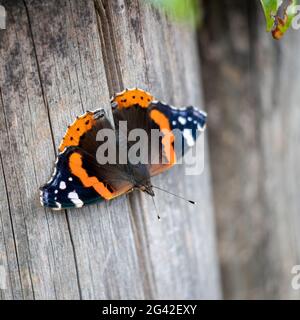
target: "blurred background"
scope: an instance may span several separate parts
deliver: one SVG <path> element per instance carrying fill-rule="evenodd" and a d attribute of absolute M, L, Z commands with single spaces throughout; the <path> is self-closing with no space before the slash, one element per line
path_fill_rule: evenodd
<path fill-rule="evenodd" d="M 300 263 L 300 238 L 299 234 L 300 218 L 299 168 L 300 154 L 299 148 L 300 128 L 300 58 L 300 31 L 289 29 L 281 40 L 277 41 L 266 30 L 266 25 L 261 4 L 259 0 L 208 0 L 199 5 L 204 16 L 198 33 L 199 37 L 205 105 L 209 115 L 208 130 L 214 204 L 217 223 L 218 247 L 224 298 L 267 298 L 272 299 L 287 298 L 300 298 L 300 290 L 294 290 L 291 285 L 292 267 Z"/>

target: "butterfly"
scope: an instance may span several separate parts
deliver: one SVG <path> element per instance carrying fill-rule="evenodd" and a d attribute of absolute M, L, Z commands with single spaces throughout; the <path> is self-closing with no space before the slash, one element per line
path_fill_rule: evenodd
<path fill-rule="evenodd" d="M 199 134 L 205 129 L 207 114 L 191 106 L 182 108 L 176 108 L 154 99 L 151 94 L 141 89 L 136 88 L 125 90 L 113 96 L 111 100 L 113 119 L 113 125 L 109 120 L 104 109 L 98 109 L 94 111 L 89 111 L 78 117 L 68 128 L 60 144 L 53 174 L 51 178 L 40 190 L 40 201 L 43 206 L 56 210 L 78 207 L 100 201 L 112 199 L 137 189 L 154 196 L 150 178 L 171 168 L 185 152 L 196 140 Z M 127 149 L 135 147 L 135 142 L 128 139 L 130 133 L 137 129 L 142 130 L 146 133 L 142 145 L 148 147 L 147 152 L 146 162 L 132 162 Z M 98 161 L 98 151 L 106 145 L 113 148 L 116 161 L 112 163 L 108 161 L 103 163 Z M 115 146 L 109 145 L 105 139 L 99 139 L 99 133 L 109 130 L 115 133 Z M 159 133 L 157 148 L 152 145 L 154 139 L 151 133 L 154 129 Z M 185 142 L 183 148 L 178 152 L 175 146 L 175 140 Z M 124 159 L 120 162 L 120 155 L 123 151 Z M 157 160 L 151 162 L 153 153 Z M 126 123 L 127 131 L 121 126 Z"/>

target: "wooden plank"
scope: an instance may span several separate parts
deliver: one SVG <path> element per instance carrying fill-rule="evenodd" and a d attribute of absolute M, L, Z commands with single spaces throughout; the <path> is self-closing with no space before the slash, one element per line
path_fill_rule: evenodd
<path fill-rule="evenodd" d="M 8 289 L 2 293 L 1 299 L 23 298 L 28 299 L 75 299 L 196 298 L 200 297 L 215 298 L 220 297 L 217 262 L 216 258 L 208 165 L 203 176 L 190 178 L 183 177 L 180 168 L 162 178 L 155 179 L 156 183 L 166 188 L 173 188 L 174 180 L 182 181 L 181 186 L 174 186 L 174 192 L 181 194 L 191 190 L 189 197 L 201 200 L 198 208 L 188 208 L 186 203 L 177 202 L 161 194 L 156 197 L 163 217 L 161 222 L 156 221 L 153 205 L 140 194 L 121 197 L 108 203 L 103 203 L 78 210 L 70 210 L 58 214 L 40 207 L 38 200 L 38 189 L 50 176 L 58 145 L 67 125 L 72 122 L 75 116 L 87 109 L 103 107 L 110 113 L 109 91 L 118 90 L 125 86 L 141 86 L 152 90 L 154 94 L 170 102 L 201 104 L 201 84 L 196 70 L 199 66 L 194 35 L 189 31 L 180 31 L 153 8 L 140 2 L 106 1 L 96 3 L 82 0 L 38 1 L 0 1 L 6 8 L 8 15 L 7 31 L 0 31 L 0 81 L 1 95 L 0 114 L 1 186 L 0 219 L 1 261 L 8 269 L 9 279 Z M 152 43 L 159 43 L 164 49 L 159 51 Z M 156 35 L 153 31 L 164 29 Z M 191 55 L 195 61 L 187 61 Z M 183 37 L 184 47 L 179 44 Z"/>
<path fill-rule="evenodd" d="M 219 239 L 219 249 L 225 298 L 286 299 L 290 298 L 299 299 L 299 291 L 293 290 L 291 285 L 293 265 L 299 264 L 299 233 L 296 228 L 299 224 L 299 170 L 297 164 L 299 157 L 298 145 L 299 129 L 299 105 L 300 93 L 298 89 L 300 62 L 297 58 L 300 47 L 299 32 L 290 30 L 279 43 L 275 41 L 265 31 L 265 23 L 260 3 L 251 1 L 225 1 L 221 3 L 217 0 L 206 3 L 207 16 L 201 35 L 201 50 L 204 69 L 204 85 L 210 117 L 210 145 L 215 204 Z"/>
<path fill-rule="evenodd" d="M 77 115 L 82 113 L 87 109 L 94 109 L 100 107 L 110 108 L 109 97 L 107 87 L 93 2 L 70 1 L 49 2 L 46 7 L 44 3 L 28 1 L 28 10 L 44 91 L 46 101 L 47 101 L 56 148 L 59 143 L 67 125 L 72 122 Z M 129 217 L 129 210 L 124 197 L 115 201 L 113 205 L 99 205 L 69 212 L 68 217 L 77 266 L 80 291 L 82 299 L 97 298 L 130 298 L 144 297 L 139 279 L 139 273 Z M 128 275 L 119 279 L 118 283 L 113 283 L 116 276 L 124 273 Z M 108 272 L 112 273 L 110 277 L 106 276 Z M 45 17 L 41 23 L 41 16 Z M 52 170 L 49 166 L 47 170 Z"/>
<path fill-rule="evenodd" d="M 71 242 L 65 215 L 53 215 L 39 206 L 38 188 L 50 176 L 48 171 L 53 165 L 54 153 L 51 138 L 51 129 L 48 121 L 47 110 L 43 96 L 27 13 L 22 1 L 12 2 L 3 2 L 8 12 L 8 29 L 1 32 L 0 50 L 1 54 L 1 121 L 1 153 L 3 170 L 6 182 L 5 188 L 7 201 L 1 212 L 2 219 L 5 227 L 3 233 L 6 242 L 11 243 L 8 251 L 9 276 L 12 282 L 12 293 L 15 298 L 37 299 L 42 298 L 79 298 L 76 282 L 76 271 Z M 67 273 L 70 281 L 62 276 Z M 18 267 L 10 267 L 17 263 Z"/>
<path fill-rule="evenodd" d="M 153 292 L 152 296 L 162 298 L 214 298 L 219 297 L 218 275 L 215 252 L 211 201 L 209 187 L 209 165 L 207 165 L 204 176 L 185 177 L 183 168 L 174 169 L 160 177 L 153 179 L 153 183 L 166 189 L 193 198 L 202 205 L 192 208 L 187 204 L 173 198 L 168 195 L 157 192 L 156 199 L 163 220 L 158 224 L 152 201 L 143 195 L 133 195 L 129 197 L 133 211 L 133 222 L 136 227 L 136 240 L 143 243 L 144 254 L 142 264 L 153 273 L 151 278 L 143 277 Z M 178 105 L 190 104 L 202 106 L 201 85 L 197 69 L 200 73 L 195 37 L 192 31 L 173 26 L 169 21 L 154 8 L 142 2 L 135 1 L 129 2 L 120 0 L 113 2 L 96 2 L 101 21 L 108 21 L 112 31 L 109 35 L 114 46 L 114 61 L 117 66 L 111 72 L 119 70 L 120 83 L 112 91 L 119 90 L 120 86 L 129 87 L 142 86 L 159 98 Z M 180 181 L 180 185 L 175 186 L 173 181 Z M 201 272 L 201 270 L 210 270 L 209 274 Z"/>

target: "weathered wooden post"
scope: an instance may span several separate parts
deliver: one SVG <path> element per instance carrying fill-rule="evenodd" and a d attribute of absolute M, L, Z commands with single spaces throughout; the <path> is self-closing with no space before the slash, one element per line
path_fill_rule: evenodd
<path fill-rule="evenodd" d="M 7 29 L 0 31 L 0 153 L 1 157 L 0 182 L 0 263 L 8 270 L 7 290 L 0 290 L 2 299 L 73 299 L 198 298 L 220 298 L 220 291 L 215 244 L 214 224 L 208 162 L 203 176 L 185 177 L 180 167 L 156 179 L 156 184 L 199 201 L 199 206 L 193 207 L 162 194 L 156 196 L 162 220 L 158 221 L 152 204 L 141 194 L 124 196 L 112 201 L 76 210 L 55 213 L 40 207 L 38 189 L 50 176 L 58 145 L 67 125 L 85 110 L 100 107 L 110 108 L 109 99 L 110 94 L 125 87 L 139 86 L 151 91 L 154 95 L 177 105 L 191 104 L 202 106 L 201 84 L 197 45 L 194 33 L 173 24 L 163 15 L 144 1 L 82 1 L 34 1 L 0 1 L 7 11 Z"/>
<path fill-rule="evenodd" d="M 261 298 L 278 299 L 299 298 L 299 290 L 294 290 L 291 283 L 294 276 L 291 272 L 293 266 L 299 264 L 299 210 L 300 206 L 299 189 L 299 142 L 300 60 L 298 59 L 300 47 L 300 32 L 291 30 L 278 42 L 265 32 L 265 22 L 259 1 L 214 1 L 206 1 L 206 20 L 200 34 L 202 44 L 201 49 L 204 72 L 205 95 L 210 117 L 209 133 L 215 204 L 217 214 L 220 256 L 224 286 L 224 295 L 228 298 Z"/>

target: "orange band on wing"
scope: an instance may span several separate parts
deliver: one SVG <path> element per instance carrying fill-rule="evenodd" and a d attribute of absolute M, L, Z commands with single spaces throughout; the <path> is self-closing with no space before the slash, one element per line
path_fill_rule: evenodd
<path fill-rule="evenodd" d="M 147 108 L 154 99 L 154 97 L 149 93 L 141 89 L 135 88 L 137 89 L 127 89 L 122 92 L 115 95 L 112 99 L 111 103 L 116 103 L 118 108 L 127 108 L 137 104 L 143 108 Z"/>
<path fill-rule="evenodd" d="M 82 166 L 82 158 L 81 154 L 75 152 L 70 155 L 69 162 L 70 169 L 72 174 L 79 178 L 82 183 L 85 187 L 93 187 L 97 193 L 103 197 L 104 199 L 109 200 L 118 195 L 114 193 L 113 193 L 106 188 L 104 184 L 95 177 L 89 177 L 86 171 Z"/>
<path fill-rule="evenodd" d="M 161 112 L 160 111 L 153 109 L 155 110 L 151 110 L 150 115 L 151 119 L 159 126 L 161 131 L 164 133 L 164 137 L 162 139 L 162 143 L 164 147 L 166 156 L 170 164 L 172 165 L 176 163 L 176 155 L 173 147 L 172 144 L 174 142 L 175 138 L 172 131 L 171 130 L 168 118 Z"/>
<path fill-rule="evenodd" d="M 78 146 L 79 144 L 80 139 L 84 133 L 85 134 L 88 130 L 90 130 L 95 123 L 94 115 L 93 112 L 87 112 L 87 113 L 77 118 L 74 123 L 70 126 L 68 128 L 64 137 L 59 147 L 59 151 L 62 152 L 66 147 L 71 146 Z"/>

